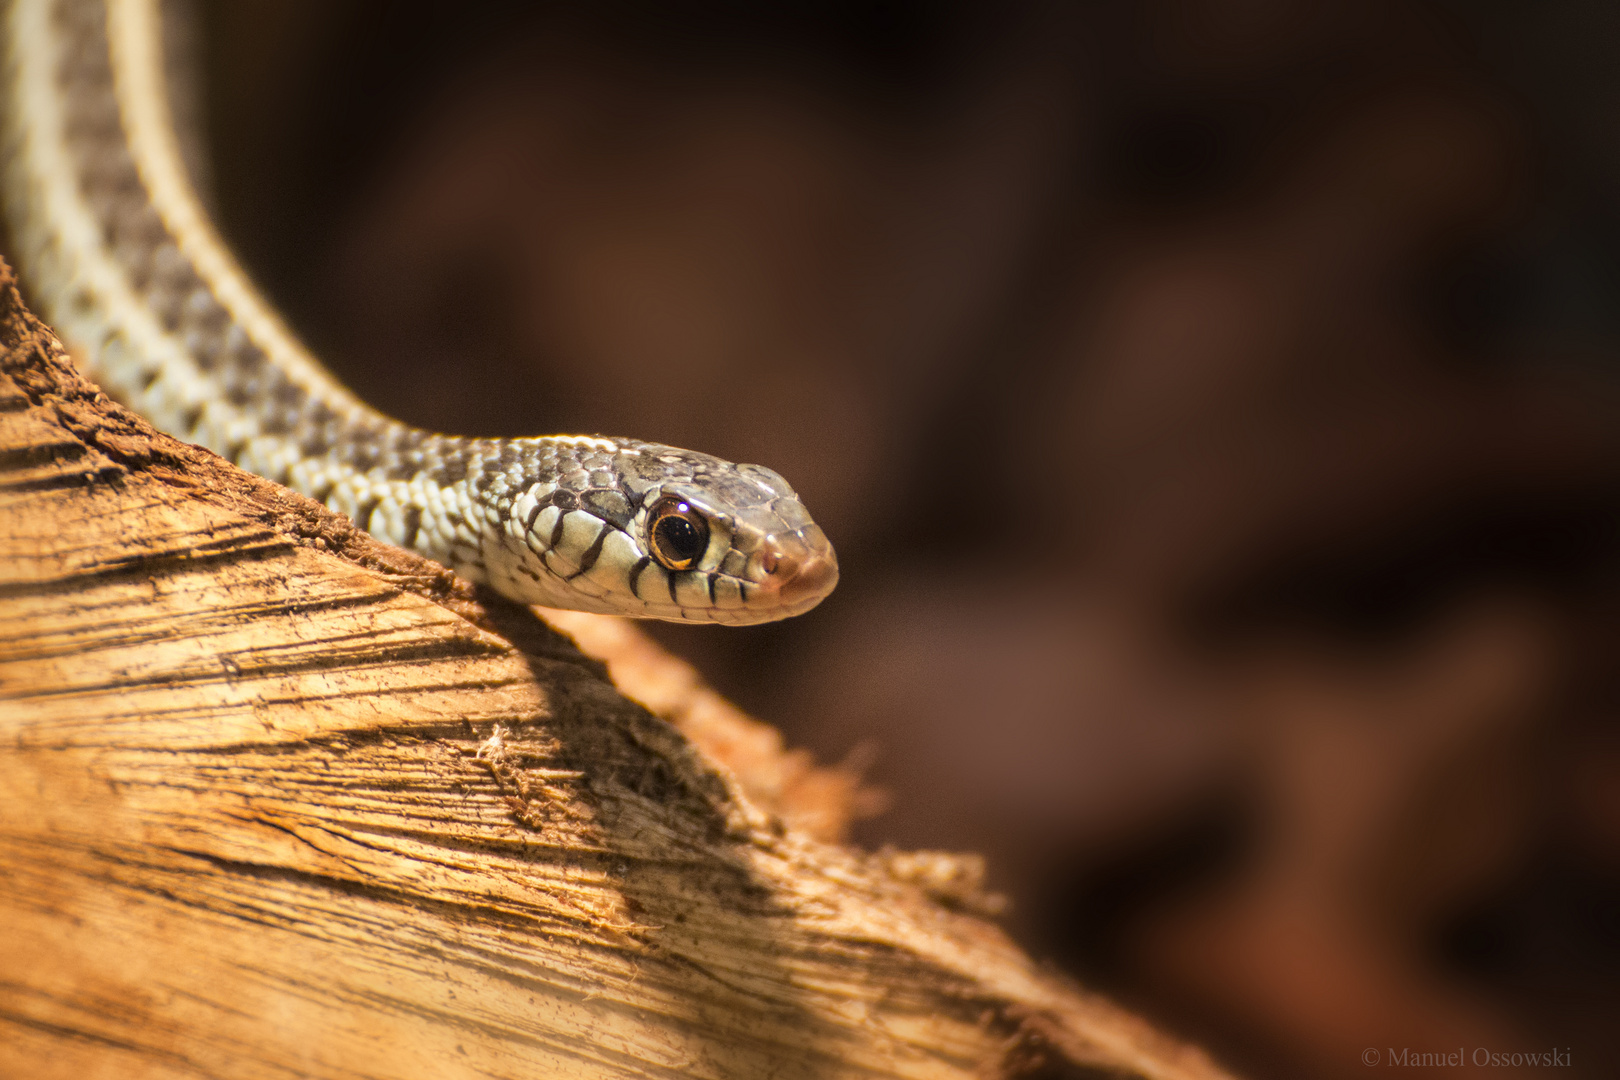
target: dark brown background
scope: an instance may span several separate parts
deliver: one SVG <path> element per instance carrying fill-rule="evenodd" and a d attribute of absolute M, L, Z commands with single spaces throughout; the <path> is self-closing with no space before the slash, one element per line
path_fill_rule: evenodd
<path fill-rule="evenodd" d="M 792 623 L 745 631 L 669 628 L 660 635 L 734 698 L 828 760 L 862 761 L 891 804 L 859 829 L 859 843 L 984 850 L 1027 947 L 1262 1077 L 1370 1076 L 1362 1050 L 1569 1050 L 1572 1075 L 1600 1077 L 1619 1065 L 1620 746 L 1615 631 L 1620 475 L 1620 8 L 1598 2 L 1424 4 L 1374 0 L 1129 0 L 1002 2 L 458 4 L 224 0 L 201 8 L 210 168 L 225 233 L 301 333 L 361 395 L 408 421 L 461 433 L 607 432 L 663 440 L 777 468 L 794 482 L 839 548 L 844 583 L 822 608 Z"/>

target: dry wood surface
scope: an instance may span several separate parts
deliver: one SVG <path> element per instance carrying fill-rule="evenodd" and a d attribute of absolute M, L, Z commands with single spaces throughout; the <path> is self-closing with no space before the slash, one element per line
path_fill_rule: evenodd
<path fill-rule="evenodd" d="M 950 861 L 866 855 L 830 843 L 863 795 L 851 778 L 784 751 L 776 734 L 721 701 L 686 668 L 619 623 L 559 616 L 594 659 L 531 611 L 474 591 L 437 567 L 376 542 L 312 502 L 155 431 L 79 377 L 52 336 L 21 306 L 9 269 L 0 270 L 0 1077 L 516 1077 L 1218 1077 L 1206 1058 L 1035 964 L 977 916 L 971 888 L 953 890 Z"/>

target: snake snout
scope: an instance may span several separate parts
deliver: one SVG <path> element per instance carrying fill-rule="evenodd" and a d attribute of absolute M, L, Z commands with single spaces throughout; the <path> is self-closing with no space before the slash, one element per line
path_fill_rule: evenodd
<path fill-rule="evenodd" d="M 782 608 L 797 610 L 808 609 L 832 591 L 839 578 L 836 556 L 821 530 L 812 524 L 804 535 L 795 534 L 769 538 L 758 554 L 760 575 L 758 587 L 772 594 Z"/>

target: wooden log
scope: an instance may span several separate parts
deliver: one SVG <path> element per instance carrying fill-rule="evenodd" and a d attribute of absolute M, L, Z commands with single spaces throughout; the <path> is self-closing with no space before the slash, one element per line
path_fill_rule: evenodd
<path fill-rule="evenodd" d="M 153 430 L 76 374 L 55 339 L 21 306 L 9 269 L 0 266 L 0 1069 L 4 1077 L 651 1077 L 776 1078 L 1120 1075 L 1195 1080 L 1223 1075 L 1202 1056 L 1031 962 L 937 873 L 939 861 L 868 857 L 783 825 L 795 819 L 835 835 L 858 791 L 847 779 L 783 752 L 773 732 L 739 715 L 632 631 L 575 621 L 608 661 L 591 659 L 531 611 L 475 592 L 439 568 L 377 542 L 313 503 Z M 706 756 L 674 726 L 614 690 L 609 665 L 720 756 Z"/>

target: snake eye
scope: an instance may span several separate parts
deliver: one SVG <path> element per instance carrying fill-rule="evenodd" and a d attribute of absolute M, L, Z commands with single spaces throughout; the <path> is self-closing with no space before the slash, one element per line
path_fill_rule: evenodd
<path fill-rule="evenodd" d="M 689 569 L 708 549 L 710 531 L 707 521 L 686 502 L 677 498 L 670 497 L 659 501 L 649 514 L 649 534 L 652 553 L 665 568 L 676 571 Z"/>

